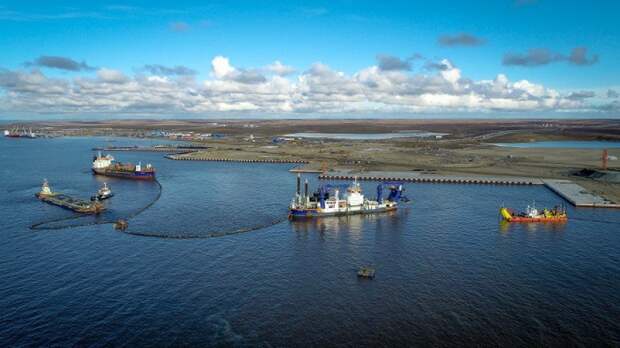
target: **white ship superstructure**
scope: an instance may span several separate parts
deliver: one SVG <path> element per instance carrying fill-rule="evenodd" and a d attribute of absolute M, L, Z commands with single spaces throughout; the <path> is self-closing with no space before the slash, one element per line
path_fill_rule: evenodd
<path fill-rule="evenodd" d="M 92 164 L 92 168 L 95 169 L 103 169 L 107 168 L 111 165 L 114 160 L 112 156 L 108 154 L 109 155 L 102 156 L 101 152 L 98 152 L 98 153 L 94 160 Z"/>
<path fill-rule="evenodd" d="M 381 197 L 383 188 L 387 184 L 380 184 L 377 188 L 377 198 L 374 200 L 366 199 L 363 194 L 360 184 L 356 180 L 349 185 L 322 185 L 311 197 L 308 193 L 308 181 L 305 182 L 305 187 L 304 194 L 301 193 L 300 186 L 300 179 L 298 175 L 297 184 L 297 192 L 290 206 L 289 215 L 292 218 L 342 215 L 363 214 L 396 210 L 402 194 L 403 189 L 402 184 L 389 184 L 390 194 L 385 200 Z"/>

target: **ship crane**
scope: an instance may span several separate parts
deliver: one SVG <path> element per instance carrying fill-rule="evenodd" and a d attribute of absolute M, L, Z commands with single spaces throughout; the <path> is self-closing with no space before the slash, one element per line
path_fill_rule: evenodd
<path fill-rule="evenodd" d="M 383 201 L 383 188 L 385 187 L 389 188 L 390 192 L 387 198 L 388 201 L 397 202 L 401 201 L 401 200 L 405 201 L 409 201 L 409 199 L 401 193 L 404 191 L 403 182 L 383 182 L 377 186 L 377 202 L 382 203 Z"/>
<path fill-rule="evenodd" d="M 327 184 L 325 185 L 321 185 L 318 190 L 320 206 L 321 208 L 325 208 L 325 200 L 327 195 L 329 191 L 334 190 L 340 191 L 341 190 L 345 190 L 349 188 L 349 184 Z"/>

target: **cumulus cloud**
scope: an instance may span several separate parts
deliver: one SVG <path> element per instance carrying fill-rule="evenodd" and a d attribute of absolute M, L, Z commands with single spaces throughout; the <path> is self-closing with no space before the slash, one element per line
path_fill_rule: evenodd
<path fill-rule="evenodd" d="M 103 113 L 165 115 L 219 113 L 223 112 L 345 114 L 373 113 L 377 115 L 400 113 L 408 114 L 415 113 L 520 111 L 529 112 L 560 112 L 564 111 L 617 112 L 617 103 L 599 104 L 592 91 L 576 91 L 564 93 L 527 80 L 511 81 L 504 73 L 487 80 L 474 80 L 469 78 L 449 60 L 443 59 L 435 63 L 442 68 L 417 71 L 383 69 L 377 64 L 348 75 L 322 63 L 315 63 L 308 69 L 294 76 L 282 76 L 276 73 L 264 75 L 257 69 L 235 67 L 227 57 L 217 56 L 211 62 L 211 77 L 202 81 L 197 80 L 196 75 L 160 74 L 128 76 L 117 70 L 106 68 L 97 69 L 96 77 L 52 78 L 37 69 L 29 71 L 0 70 L 0 112 L 15 112 L 71 114 Z"/>
<path fill-rule="evenodd" d="M 478 46 L 484 44 L 486 40 L 467 33 L 460 33 L 455 35 L 443 35 L 438 38 L 438 43 L 442 46 Z"/>
<path fill-rule="evenodd" d="M 532 67 L 550 64 L 551 63 L 565 61 L 575 65 L 583 66 L 595 64 L 598 60 L 598 55 L 587 56 L 587 48 L 583 47 L 575 47 L 569 55 L 565 55 L 557 53 L 545 48 L 538 48 L 530 49 L 525 53 L 506 53 L 503 58 L 502 64 L 508 66 L 519 66 Z"/>
<path fill-rule="evenodd" d="M 39 67 L 56 69 L 69 71 L 73 71 L 92 70 L 96 68 L 90 66 L 83 61 L 81 62 L 76 61 L 70 58 L 58 56 L 41 56 L 33 61 L 24 63 L 27 66 L 34 66 Z"/>
<path fill-rule="evenodd" d="M 124 83 L 128 81 L 128 78 L 121 72 L 117 70 L 105 68 L 102 68 L 97 71 L 97 76 L 102 82 L 111 83 L 115 83 L 120 84 Z"/>
<path fill-rule="evenodd" d="M 382 70 L 387 71 L 394 71 L 411 70 L 411 63 L 407 60 L 402 60 L 399 58 L 394 56 L 381 54 L 376 57 L 378 63 L 378 67 Z"/>
<path fill-rule="evenodd" d="M 271 64 L 266 67 L 266 70 L 272 73 L 282 76 L 290 75 L 296 71 L 292 66 L 284 65 L 284 64 L 277 60 Z"/>
<path fill-rule="evenodd" d="M 216 56 L 212 61 L 212 74 L 219 79 L 224 79 L 246 84 L 255 84 L 265 82 L 266 78 L 256 69 L 238 69 L 233 67 L 230 63 L 228 58 L 221 56 Z"/>
<path fill-rule="evenodd" d="M 437 70 L 441 71 L 449 69 L 452 65 L 448 60 L 445 59 L 438 62 L 430 60 L 429 60 L 424 64 L 424 68 L 427 70 Z"/>
<path fill-rule="evenodd" d="M 620 94 L 616 91 L 612 89 L 608 89 L 607 94 L 606 94 L 608 99 L 609 98 L 611 99 L 620 97 Z"/>
<path fill-rule="evenodd" d="M 151 74 L 158 75 L 169 76 L 173 75 L 182 76 L 187 76 L 196 75 L 197 71 L 187 67 L 178 65 L 177 66 L 169 67 L 157 64 L 151 65 L 145 65 L 142 69 L 151 73 Z"/>
<path fill-rule="evenodd" d="M 592 91 L 578 91 L 576 92 L 572 92 L 567 95 L 567 98 L 571 100 L 581 100 L 595 97 L 595 93 Z"/>

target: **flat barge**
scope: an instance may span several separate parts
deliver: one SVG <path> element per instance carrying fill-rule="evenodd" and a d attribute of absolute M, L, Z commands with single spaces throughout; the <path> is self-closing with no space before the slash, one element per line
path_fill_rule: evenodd
<path fill-rule="evenodd" d="M 41 191 L 35 194 L 35 197 L 44 202 L 64 208 L 78 213 L 87 214 L 98 214 L 105 211 L 105 206 L 98 202 L 90 202 L 74 198 L 64 194 L 55 192 L 52 192 L 46 179 L 42 186 Z"/>

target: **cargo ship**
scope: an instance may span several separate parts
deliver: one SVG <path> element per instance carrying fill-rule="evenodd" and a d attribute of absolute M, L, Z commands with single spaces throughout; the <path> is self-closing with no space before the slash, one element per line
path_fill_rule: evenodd
<path fill-rule="evenodd" d="M 528 205 L 525 212 L 516 213 L 510 209 L 503 207 L 500 208 L 500 214 L 503 220 L 510 222 L 530 222 L 528 223 L 536 222 L 566 222 L 568 218 L 565 206 L 557 206 L 552 209 L 544 209 L 540 211 L 533 206 Z"/>
<path fill-rule="evenodd" d="M 356 180 L 352 183 L 348 185 L 321 185 L 311 197 L 308 193 L 308 182 L 306 179 L 305 185 L 304 194 L 301 193 L 300 186 L 300 178 L 298 175 L 297 180 L 297 192 L 289 208 L 289 219 L 310 218 L 328 216 L 339 216 L 359 214 L 367 214 L 394 211 L 397 209 L 399 201 L 407 199 L 402 195 L 403 189 L 402 183 L 382 183 L 377 186 L 377 196 L 376 200 L 372 200 L 366 199 L 362 193 L 360 185 Z M 382 194 L 383 188 L 387 186 L 390 192 L 387 198 L 383 199 Z"/>
<path fill-rule="evenodd" d="M 44 202 L 77 212 L 85 214 L 99 214 L 105 210 L 105 206 L 98 202 L 89 202 L 74 198 L 64 194 L 56 192 L 52 192 L 46 179 L 44 180 L 41 191 L 35 194 L 37 198 Z"/>
<path fill-rule="evenodd" d="M 100 151 L 97 156 L 94 157 L 92 165 L 92 170 L 94 174 L 108 176 L 140 180 L 155 180 L 155 169 L 148 163 L 146 167 L 142 167 L 141 163 L 134 165 L 130 163 L 122 164 L 124 163 L 115 163 L 113 158 L 110 154 L 103 156 Z"/>
<path fill-rule="evenodd" d="M 30 129 L 26 130 L 24 126 L 20 129 L 19 127 L 14 127 L 13 129 L 7 130 L 4 131 L 4 135 L 5 137 L 16 138 L 22 138 L 33 139 L 37 137 L 37 135 Z"/>

